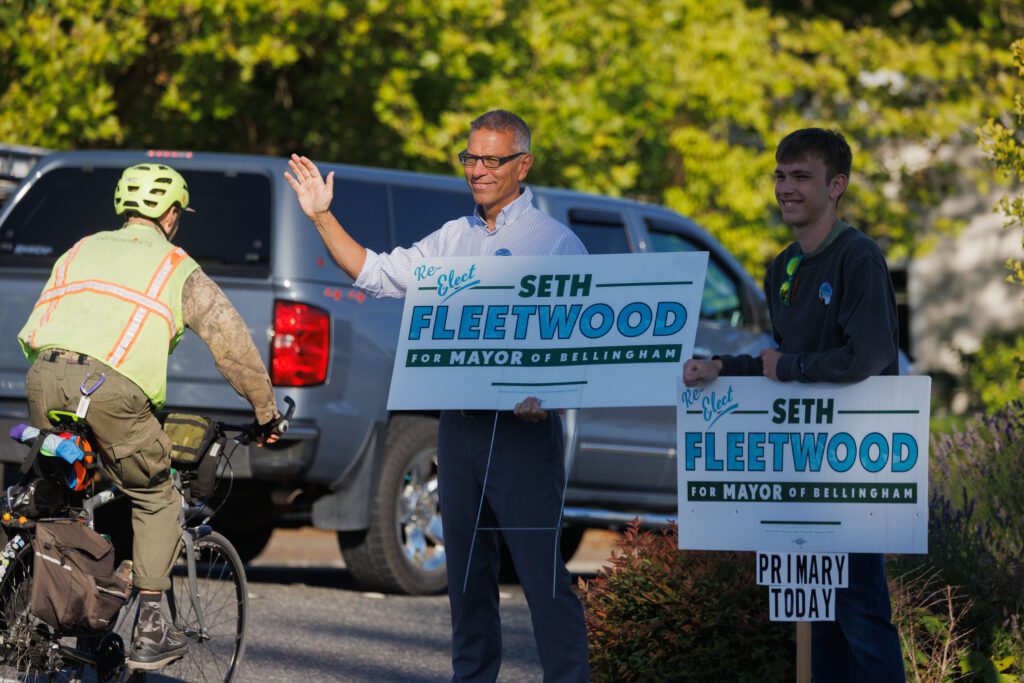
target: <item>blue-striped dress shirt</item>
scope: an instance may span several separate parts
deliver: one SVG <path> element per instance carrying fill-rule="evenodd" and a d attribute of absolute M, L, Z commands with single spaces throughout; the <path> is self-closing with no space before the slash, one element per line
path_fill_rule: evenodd
<path fill-rule="evenodd" d="M 487 256 L 582 255 L 587 253 L 583 244 L 569 228 L 534 207 L 532 203 L 533 195 L 529 188 L 524 188 L 519 197 L 502 209 L 496 221 L 496 229 L 489 233 L 477 206 L 473 214 L 447 222 L 439 229 L 407 248 L 397 248 L 388 253 L 377 253 L 367 248 L 367 260 L 353 285 L 375 297 L 403 297 L 411 280 L 413 259 L 419 257 L 456 256 Z"/>

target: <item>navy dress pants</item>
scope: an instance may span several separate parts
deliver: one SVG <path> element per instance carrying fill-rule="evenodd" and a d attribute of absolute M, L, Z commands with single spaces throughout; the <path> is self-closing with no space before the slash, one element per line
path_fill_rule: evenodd
<path fill-rule="evenodd" d="M 442 411 L 438 444 L 438 474 L 453 634 L 453 683 L 495 682 L 501 663 L 501 635 L 498 586 L 501 537 L 506 542 L 530 609 L 535 638 L 546 683 L 579 683 L 589 681 L 587 639 L 581 603 L 571 589 L 571 578 L 560 556 L 558 538 L 564 479 L 561 421 L 554 415 L 539 423 L 528 423 L 507 412 L 492 411 Z"/>
<path fill-rule="evenodd" d="M 864 681 L 875 683 L 903 683 L 905 679 L 898 631 L 891 622 L 891 610 L 883 554 L 849 553 L 849 588 L 836 590 L 836 620 L 832 622 L 814 622 L 812 626 L 812 676 L 815 683 L 858 683 Z"/>

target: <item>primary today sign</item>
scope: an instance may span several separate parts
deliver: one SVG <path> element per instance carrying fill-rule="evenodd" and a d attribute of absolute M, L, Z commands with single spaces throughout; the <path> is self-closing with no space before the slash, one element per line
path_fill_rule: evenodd
<path fill-rule="evenodd" d="M 927 553 L 928 494 L 927 490 L 930 382 L 928 377 L 876 377 L 851 385 L 780 383 L 763 378 L 723 377 L 705 387 L 685 388 L 680 380 L 677 387 L 679 545 L 681 549 L 822 553 L 872 552 L 885 553 Z"/>
<path fill-rule="evenodd" d="M 428 258 L 416 262 L 407 293 L 388 402 L 389 409 L 509 409 L 529 395 L 540 397 L 545 408 L 608 407 L 672 405 L 675 379 L 681 375 L 681 363 L 692 355 L 708 258 L 706 251 L 685 253 L 573 256 Z"/>

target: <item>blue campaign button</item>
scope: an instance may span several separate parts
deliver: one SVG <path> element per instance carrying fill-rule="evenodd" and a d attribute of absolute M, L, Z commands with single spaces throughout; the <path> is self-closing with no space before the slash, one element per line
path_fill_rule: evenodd
<path fill-rule="evenodd" d="M 832 286 L 827 281 L 820 286 L 818 294 L 819 301 L 823 302 L 825 305 L 829 305 L 832 297 Z"/>

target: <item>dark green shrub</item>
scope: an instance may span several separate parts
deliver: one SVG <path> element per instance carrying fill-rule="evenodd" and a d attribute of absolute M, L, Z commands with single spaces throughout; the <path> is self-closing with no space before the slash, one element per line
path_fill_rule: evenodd
<path fill-rule="evenodd" d="M 1024 335 L 1016 332 L 997 332 L 988 334 L 982 341 L 981 346 L 974 354 L 961 354 L 967 371 L 967 377 L 972 403 L 983 407 L 986 412 L 998 411 L 1013 401 L 1020 401 L 1024 396 Z"/>
<path fill-rule="evenodd" d="M 1020 404 L 1013 402 L 991 416 L 970 420 L 963 429 L 933 436 L 930 459 L 929 548 L 928 556 L 902 556 L 894 560 L 895 572 L 916 568 L 935 572 L 940 582 L 954 586 L 972 604 L 962 620 L 972 652 L 964 663 L 965 670 L 987 677 L 983 669 L 995 661 L 997 671 L 1020 676 L 1024 650 L 1020 621 L 1024 603 L 1024 499 L 1020 492 L 1024 477 L 1024 413 Z"/>
<path fill-rule="evenodd" d="M 794 625 L 769 622 L 767 588 L 755 585 L 755 561 L 753 553 L 679 551 L 676 526 L 656 532 L 641 531 L 635 525 L 628 529 L 621 543 L 597 578 L 581 584 L 588 628 L 592 676 L 595 683 L 718 681 L 791 681 L 794 675 L 795 650 Z"/>

